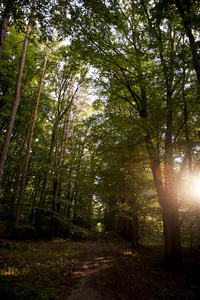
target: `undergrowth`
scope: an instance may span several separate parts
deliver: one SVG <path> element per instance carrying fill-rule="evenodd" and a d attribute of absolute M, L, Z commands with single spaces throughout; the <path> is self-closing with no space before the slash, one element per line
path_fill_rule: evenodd
<path fill-rule="evenodd" d="M 52 242 L 48 241 L 40 241 L 36 242 L 28 241 L 19 242 L 15 241 L 8 241 L 0 240 L 0 300 L 47 300 L 54 299 L 63 280 L 64 280 L 70 276 L 77 264 L 78 258 L 86 251 L 90 244 L 83 240 L 76 240 L 78 241 L 58 239 Z"/>

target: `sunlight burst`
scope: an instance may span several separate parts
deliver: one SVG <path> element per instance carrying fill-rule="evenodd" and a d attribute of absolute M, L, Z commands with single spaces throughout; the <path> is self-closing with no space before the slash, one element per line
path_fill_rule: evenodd
<path fill-rule="evenodd" d="M 196 176 L 195 175 L 192 179 L 191 188 L 191 193 L 194 198 L 200 201 L 200 177 Z"/>

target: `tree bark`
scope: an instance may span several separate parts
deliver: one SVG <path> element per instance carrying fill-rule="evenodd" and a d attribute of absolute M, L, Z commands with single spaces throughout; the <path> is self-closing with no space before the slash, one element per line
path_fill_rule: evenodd
<path fill-rule="evenodd" d="M 49 168 L 50 168 L 53 155 L 54 146 L 55 142 L 56 135 L 56 131 L 58 124 L 58 116 L 56 119 L 56 122 L 53 129 L 52 134 L 51 144 L 50 148 L 48 161 L 47 166 L 47 170 L 46 170 L 43 182 L 42 191 L 40 199 L 37 210 L 36 216 L 35 225 L 39 228 L 41 224 L 41 209 L 43 204 L 45 200 L 46 191 L 47 183 L 49 175 Z"/>
<path fill-rule="evenodd" d="M 9 24 L 11 8 L 12 6 L 12 1 L 8 0 L 6 5 L 3 18 L 2 21 L 0 31 L 0 61 L 2 56 L 5 40 L 7 31 L 8 24 Z M 0 4 L 1 6 L 1 2 L 2 2 L 1 0 Z"/>
<path fill-rule="evenodd" d="M 64 144 L 67 148 L 66 141 L 68 137 L 69 129 L 69 119 L 68 122 L 67 131 L 66 133 L 66 128 L 67 112 L 66 114 L 64 124 L 62 142 L 60 152 L 59 159 L 56 159 L 55 165 L 56 173 L 54 179 L 54 189 L 53 194 L 54 200 L 57 205 L 57 212 L 61 211 L 60 210 L 60 201 L 58 204 L 58 197 L 61 192 L 60 175 L 60 171 L 62 164 L 63 166 L 64 161 L 63 157 L 65 153 L 66 149 L 64 146 Z M 57 145 L 56 152 L 58 152 L 58 138 L 57 141 Z M 56 157 L 58 157 L 58 153 L 56 153 Z"/>
<path fill-rule="evenodd" d="M 180 234 L 179 211 L 177 188 L 177 176 L 174 169 L 173 146 L 173 111 L 172 109 L 174 104 L 173 93 L 174 65 L 174 45 L 171 26 L 169 29 L 169 33 L 171 41 L 169 57 L 171 63 L 169 68 L 166 63 L 163 53 L 163 44 L 161 31 L 158 26 L 156 37 L 157 35 L 159 53 L 165 79 L 166 91 L 167 89 L 166 98 L 166 119 L 165 142 L 164 165 L 164 173 L 162 177 L 161 170 L 161 163 L 158 155 L 153 154 L 154 148 L 150 139 L 148 140 L 149 152 L 152 162 L 152 167 L 154 180 L 157 191 L 159 203 L 162 205 L 165 251 L 165 264 L 170 268 L 175 269 L 179 269 L 182 265 L 181 242 Z"/>
<path fill-rule="evenodd" d="M 30 19 L 28 24 L 26 32 L 24 42 L 20 63 L 18 75 L 16 86 L 15 94 L 15 98 L 13 104 L 7 129 L 1 154 L 0 161 L 0 181 L 1 181 L 8 151 L 10 143 L 11 136 L 14 123 L 16 114 L 20 99 L 20 91 L 22 78 L 25 60 L 28 42 L 28 38 L 30 30 Z M 34 4 L 34 0 L 32 6 L 32 8 Z"/>
<path fill-rule="evenodd" d="M 158 200 L 162 207 L 163 221 L 164 236 L 165 248 L 165 264 L 171 268 L 178 269 L 182 266 L 181 241 L 180 234 L 179 209 L 177 198 L 176 189 L 176 182 L 174 176 L 174 171 L 173 167 L 170 167 L 167 172 L 165 169 L 165 175 L 167 176 L 166 181 L 169 184 L 165 187 L 162 181 L 160 163 L 158 159 L 155 154 L 156 152 L 150 140 L 148 140 L 146 144 L 147 144 L 147 150 L 149 154 L 153 174 L 154 182 L 157 192 Z"/>
<path fill-rule="evenodd" d="M 2 56 L 5 40 L 6 34 L 9 21 L 10 17 L 5 17 L 2 22 L 0 32 L 0 61 Z"/>
<path fill-rule="evenodd" d="M 67 198 L 68 202 L 67 209 L 67 217 L 69 218 L 71 214 L 72 203 L 73 199 L 72 194 L 72 186 L 71 181 L 73 169 L 73 167 L 71 164 L 69 172 L 69 177 L 67 187 Z M 74 127 L 75 113 L 74 113 L 72 122 L 71 137 L 71 142 L 72 146 L 71 155 L 72 159 L 74 156 L 74 141 L 73 137 L 74 133 Z M 66 141 L 67 143 L 67 138 Z"/>
<path fill-rule="evenodd" d="M 52 209 L 51 215 L 50 232 L 50 240 L 52 241 L 54 240 L 55 230 L 55 219 L 56 205 L 58 190 L 59 179 L 58 175 L 59 171 L 59 169 L 57 173 L 58 161 L 57 163 L 58 157 L 58 134 L 56 134 L 57 139 L 56 144 L 55 162 L 54 166 L 55 168 L 55 173 L 56 173 L 54 177 L 53 192 Z"/>
<path fill-rule="evenodd" d="M 49 53 L 49 48 L 48 48 L 44 64 L 41 78 L 40 83 L 38 95 L 36 100 L 36 104 L 33 118 L 32 125 L 30 133 L 26 156 L 24 169 L 22 178 L 19 196 L 18 201 L 16 216 L 14 226 L 15 227 L 19 226 L 19 221 L 22 207 L 24 191 L 25 191 L 26 176 L 28 168 L 28 166 L 30 155 L 31 148 L 34 130 L 37 114 L 38 107 L 41 93 L 43 82 L 44 75 L 46 67 L 46 65 Z"/>
<path fill-rule="evenodd" d="M 17 197 L 17 193 L 20 177 L 20 175 L 22 167 L 22 157 L 24 150 L 28 134 L 29 130 L 29 129 L 31 122 L 29 122 L 26 132 L 23 144 L 21 151 L 20 156 L 18 163 L 17 171 L 16 173 L 14 186 L 12 195 L 11 210 L 10 214 L 10 218 L 9 231 L 11 228 L 11 226 L 13 226 L 14 217 L 15 209 L 15 202 Z"/>
<path fill-rule="evenodd" d="M 171 269 L 178 269 L 182 267 L 182 258 L 180 240 L 180 226 L 178 209 L 173 207 L 172 205 L 168 205 L 168 207 L 164 206 L 162 211 L 163 217 L 164 240 L 165 242 L 165 266 L 170 268 Z"/>
<path fill-rule="evenodd" d="M 200 62 L 198 53 L 197 49 L 197 42 L 196 44 L 195 38 L 192 32 L 192 29 L 190 25 L 191 21 L 191 13 L 190 1 L 185 1 L 175 0 L 175 3 L 179 11 L 180 15 L 182 19 L 183 24 L 185 28 L 185 31 L 189 39 L 191 52 L 192 52 L 193 62 L 194 67 L 196 74 L 199 85 L 200 83 Z"/>
<path fill-rule="evenodd" d="M 195 208 L 196 217 L 197 223 L 197 235 L 198 245 L 198 249 L 200 249 L 200 207 L 198 204 Z"/>
<path fill-rule="evenodd" d="M 54 240 L 55 230 L 55 218 L 54 213 L 56 209 L 56 206 L 55 199 L 53 199 L 52 206 L 51 220 L 50 227 L 50 240 L 52 241 Z"/>
<path fill-rule="evenodd" d="M 47 166 L 48 164 L 48 167 L 45 173 L 45 175 L 43 183 L 42 191 L 36 215 L 36 219 L 35 223 L 37 227 L 40 227 L 41 213 L 41 209 L 43 204 L 45 200 L 45 197 L 47 184 L 49 173 L 49 168 L 51 164 L 53 153 L 55 143 L 56 139 L 56 132 L 59 125 L 59 123 L 65 113 L 70 109 L 73 100 L 73 98 L 68 106 L 67 104 L 67 106 L 63 113 L 59 112 L 56 118 L 56 119 L 52 133 L 52 137 L 50 149 L 48 161 Z"/>
<path fill-rule="evenodd" d="M 132 214 L 132 218 L 131 222 L 132 232 L 131 236 L 132 234 L 132 245 L 134 248 L 138 248 L 139 244 L 138 239 L 138 217 L 133 211 Z"/>

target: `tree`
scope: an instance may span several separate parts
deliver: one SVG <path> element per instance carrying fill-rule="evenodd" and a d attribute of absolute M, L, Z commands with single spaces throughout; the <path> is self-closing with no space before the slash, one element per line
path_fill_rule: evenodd
<path fill-rule="evenodd" d="M 9 21 L 10 17 L 11 1 L 8 1 L 5 9 L 4 16 L 1 22 L 0 37 L 0 61 L 2 56 L 5 40 L 5 38 L 6 34 Z M 1 2 L 0 4 L 1 6 Z"/>
<path fill-rule="evenodd" d="M 46 68 L 47 61 L 49 53 L 49 47 L 52 45 L 50 44 L 47 51 L 46 55 L 43 69 L 40 82 L 38 94 L 36 101 L 36 104 L 33 119 L 31 128 L 30 133 L 29 140 L 27 148 L 27 152 L 26 157 L 23 174 L 22 178 L 20 191 L 18 201 L 18 203 L 16 215 L 15 222 L 14 226 L 17 227 L 19 226 L 19 222 L 22 205 L 24 192 L 26 180 L 26 178 L 28 167 L 29 159 L 30 155 L 31 147 L 33 136 L 35 125 L 37 114 L 38 107 L 41 93 L 43 83 L 44 75 Z"/>
<path fill-rule="evenodd" d="M 63 59 L 63 68 L 58 64 L 57 68 L 54 69 L 51 80 L 53 87 L 57 100 L 57 111 L 54 122 L 52 133 L 51 144 L 50 148 L 48 161 L 47 163 L 48 167 L 46 170 L 44 178 L 43 183 L 42 191 L 38 207 L 36 220 L 36 224 L 39 228 L 40 224 L 41 209 L 43 204 L 44 204 L 48 178 L 50 169 L 52 165 L 52 159 L 54 151 L 59 147 L 57 147 L 60 125 L 64 118 L 66 113 L 70 111 L 73 104 L 77 98 L 78 91 L 84 83 L 86 72 L 85 68 L 81 66 L 80 61 L 71 60 L 67 61 L 70 56 L 70 53 L 65 53 L 66 48 L 60 49 L 60 54 Z M 55 169 L 53 196 L 53 202 L 52 206 L 54 212 L 56 207 L 56 202 L 59 184 L 59 163 L 55 160 L 55 166 L 58 167 L 58 170 Z M 53 240 L 54 232 L 54 214 L 52 214 L 52 222 L 51 237 Z M 56 156 L 58 162 L 58 152 Z M 63 151 L 63 147 L 61 147 L 61 151 Z"/>
<path fill-rule="evenodd" d="M 39 45 L 37 40 L 31 35 L 25 62 L 21 88 L 20 98 L 21 98 L 13 127 L 10 146 L 4 171 L 4 178 L 1 185 L 2 196 L 8 195 L 7 203 L 5 205 L 11 210 L 10 203 L 11 202 L 15 203 L 18 191 L 18 186 L 17 181 L 20 182 L 20 176 L 24 158 L 24 150 L 27 143 L 26 136 L 27 138 L 28 131 L 27 127 L 32 116 L 34 108 L 36 95 L 35 93 L 37 89 L 40 75 L 41 65 L 44 59 L 44 55 L 42 51 L 43 47 Z M 11 109 L 15 90 L 15 86 L 17 75 L 18 64 L 20 60 L 20 54 L 23 44 L 24 36 L 21 34 L 16 35 L 15 30 L 11 28 L 5 43 L 5 51 L 3 55 L 3 59 L 1 62 L 1 105 L 0 116 L 1 122 L 1 148 L 3 145 L 3 137 L 6 131 L 6 124 L 9 118 L 9 112 Z M 42 102 L 43 110 L 48 110 L 48 101 L 44 102 L 44 92 L 42 95 Z M 6 186 L 10 191 L 6 192 Z"/>
<path fill-rule="evenodd" d="M 199 31 L 199 9 L 200 7 L 198 1 L 178 0 L 176 0 L 168 1 L 163 0 L 158 2 L 156 5 L 157 13 L 157 19 L 159 23 L 165 17 L 169 10 L 170 11 L 174 12 L 175 11 L 174 6 L 176 6 L 181 18 L 181 22 L 184 28 L 184 30 L 189 40 L 190 48 L 192 55 L 193 64 L 197 79 L 199 85 L 200 83 L 200 68 L 199 53 L 198 55 L 199 50 L 199 46 L 195 36 Z"/>
<path fill-rule="evenodd" d="M 11 133 L 12 135 L 12 130 L 16 114 L 20 99 L 20 93 L 21 83 L 23 72 L 26 54 L 27 47 L 28 43 L 28 38 L 30 30 L 30 19 L 28 24 L 26 32 L 24 42 L 20 63 L 18 75 L 16 86 L 15 94 L 15 98 L 13 104 L 8 124 L 6 133 L 3 147 L 1 152 L 0 163 L 0 181 L 1 181 L 5 164 L 8 151 L 10 143 Z M 34 6 L 34 0 L 33 2 L 32 6 L 33 4 Z M 31 15 L 30 18 L 31 20 Z"/>
<path fill-rule="evenodd" d="M 2 14 L 0 22 L 1 22 L 0 31 L 0 59 L 1 61 L 5 41 L 8 27 L 10 20 L 15 23 L 16 27 L 20 28 L 24 18 L 24 13 L 23 9 L 28 1 L 27 0 L 18 2 L 19 1 L 14 0 L 14 1 L 9 0 L 5 1 L 5 0 L 0 2 L 0 6 L 2 2 Z"/>
<path fill-rule="evenodd" d="M 103 112 L 99 112 L 97 116 L 93 118 L 92 136 L 93 144 L 97 145 L 94 158 L 96 167 L 95 168 L 96 177 L 95 182 L 95 196 L 101 204 L 104 217 L 105 227 L 110 230 L 117 230 L 128 240 L 132 243 L 133 247 L 138 247 L 139 239 L 139 230 L 142 207 L 140 205 L 143 195 L 147 199 L 147 188 L 144 188 L 152 178 L 149 178 L 149 165 L 148 160 L 143 148 L 143 138 L 137 134 L 136 125 L 136 121 L 130 113 L 130 108 L 122 101 L 118 99 L 117 105 L 110 97 L 110 102 L 105 108 Z M 93 104 L 97 110 L 100 100 Z"/>
<path fill-rule="evenodd" d="M 179 33 L 179 25 L 172 17 L 157 24 L 151 24 L 149 15 L 152 11 L 150 3 L 146 8 L 138 3 L 131 2 L 119 3 L 110 1 L 105 5 L 102 1 L 99 7 L 91 2 L 82 10 L 75 6 L 79 16 L 76 20 L 74 38 L 74 45 L 84 50 L 83 57 L 88 57 L 91 64 L 100 70 L 99 82 L 105 90 L 111 94 L 109 98 L 117 103 L 118 99 L 123 99 L 130 104 L 140 127 L 151 164 L 152 172 L 159 202 L 162 207 L 165 243 L 165 258 L 167 265 L 177 267 L 182 265 L 179 214 L 179 204 L 177 190 L 177 167 L 175 163 L 175 146 L 181 131 L 185 124 L 183 120 L 179 127 L 175 126 L 178 112 L 182 102 L 177 95 L 180 88 L 179 83 L 182 79 L 183 74 L 179 65 L 182 61 L 179 55 L 182 40 Z M 103 5 L 105 13 L 104 18 L 101 13 Z"/>

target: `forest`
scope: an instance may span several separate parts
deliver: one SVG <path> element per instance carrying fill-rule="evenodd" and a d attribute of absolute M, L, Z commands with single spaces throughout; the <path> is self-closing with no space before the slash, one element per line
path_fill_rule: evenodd
<path fill-rule="evenodd" d="M 0 0 L 0 192 L 0 238 L 31 239 L 47 238 L 51 241 L 58 237 L 84 237 L 91 231 L 116 231 L 136 249 L 148 245 L 164 245 L 164 262 L 169 268 L 180 269 L 183 263 L 183 250 L 186 246 L 191 251 L 200 248 L 200 65 L 200 2 L 195 0 L 22 0 Z"/>

